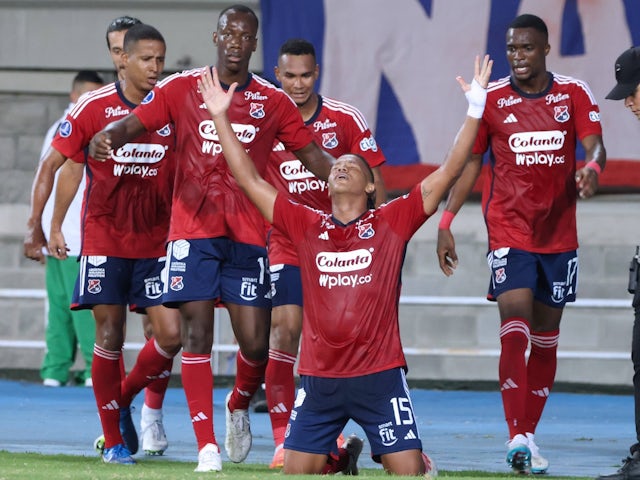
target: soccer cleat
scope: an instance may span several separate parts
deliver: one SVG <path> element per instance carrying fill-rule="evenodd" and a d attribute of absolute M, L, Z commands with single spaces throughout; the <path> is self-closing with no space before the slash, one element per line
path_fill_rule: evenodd
<path fill-rule="evenodd" d="M 284 451 L 283 444 L 279 444 L 281 445 L 276 446 L 271 464 L 269 466 L 270 469 L 279 469 L 283 467 L 284 463 Z"/>
<path fill-rule="evenodd" d="M 623 460 L 623 464 L 617 472 L 612 474 L 598 476 L 596 480 L 640 480 L 640 451 L 636 450 L 630 456 Z"/>
<path fill-rule="evenodd" d="M 119 427 L 124 443 L 128 450 L 132 455 L 138 452 L 138 436 L 131 416 L 132 406 L 120 408 L 120 418 Z"/>
<path fill-rule="evenodd" d="M 240 463 L 245 460 L 250 450 L 252 443 L 252 436 L 250 426 L 248 410 L 237 409 L 232 412 L 229 409 L 229 401 L 233 392 L 229 392 L 225 401 L 226 430 L 225 447 L 227 455 L 232 462 L 236 463 Z"/>
<path fill-rule="evenodd" d="M 97 453 L 101 455 L 103 454 L 104 450 L 105 443 L 105 439 L 104 435 L 101 435 L 95 439 L 93 445 L 93 446 Z"/>
<path fill-rule="evenodd" d="M 516 434 L 513 439 L 507 442 L 507 449 L 508 451 L 506 459 L 507 464 L 511 467 L 514 472 L 519 473 L 529 473 L 531 469 L 531 452 L 528 445 L 528 440 L 526 436 L 521 434 Z"/>
<path fill-rule="evenodd" d="M 199 472 L 222 471 L 222 462 L 219 447 L 214 444 L 208 443 L 198 452 L 198 465 L 194 471 Z"/>
<path fill-rule="evenodd" d="M 545 474 L 549 466 L 548 460 L 541 456 L 538 447 L 535 443 L 534 438 L 534 434 L 530 433 L 526 433 L 528 444 L 531 454 L 531 474 Z"/>
<path fill-rule="evenodd" d="M 349 455 L 349 461 L 346 468 L 342 472 L 343 475 L 358 475 L 358 468 L 357 463 L 359 456 L 362 451 L 364 442 L 356 435 L 352 433 L 346 440 L 342 446 L 342 448 L 346 449 Z"/>
<path fill-rule="evenodd" d="M 144 404 L 141 411 L 141 443 L 142 449 L 146 455 L 162 455 L 168 447 L 168 443 L 162 420 L 162 410 L 151 409 Z"/>
<path fill-rule="evenodd" d="M 118 464 L 127 465 L 132 465 L 136 463 L 132 457 L 130 451 L 122 444 L 118 444 L 113 447 L 105 449 L 102 455 L 103 462 L 106 463 Z"/>
<path fill-rule="evenodd" d="M 162 455 L 168 447 L 168 443 L 163 424 L 161 419 L 157 419 L 148 424 L 142 426 L 141 433 L 141 437 L 142 449 L 146 455 Z"/>

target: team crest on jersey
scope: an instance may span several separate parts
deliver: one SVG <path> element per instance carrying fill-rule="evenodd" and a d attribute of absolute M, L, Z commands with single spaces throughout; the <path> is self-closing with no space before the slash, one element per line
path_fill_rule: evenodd
<path fill-rule="evenodd" d="M 169 124 L 168 124 L 156 131 L 157 134 L 163 137 L 167 137 L 171 135 L 171 128 Z"/>
<path fill-rule="evenodd" d="M 361 239 L 367 239 L 372 238 L 375 234 L 375 232 L 373 228 L 371 223 L 368 223 L 364 224 L 359 224 L 357 225 L 358 231 L 358 237 Z"/>
<path fill-rule="evenodd" d="M 170 288 L 175 291 L 179 291 L 183 289 L 184 288 L 183 277 L 184 276 L 172 276 L 171 279 L 170 284 Z"/>
<path fill-rule="evenodd" d="M 102 291 L 101 284 L 101 280 L 97 279 L 89 279 L 88 282 L 87 287 L 87 291 L 92 294 L 97 294 L 101 292 Z"/>
<path fill-rule="evenodd" d="M 72 132 L 72 126 L 71 124 L 67 119 L 60 124 L 59 128 L 59 132 L 60 136 L 65 138 L 70 136 Z"/>
<path fill-rule="evenodd" d="M 265 117 L 264 105 L 260 103 L 256 103 L 252 102 L 250 104 L 250 116 L 257 119 L 260 119 Z"/>
<path fill-rule="evenodd" d="M 506 273 L 505 268 L 502 267 L 495 270 L 495 280 L 497 284 L 500 284 L 506 281 L 507 276 Z"/>
<path fill-rule="evenodd" d="M 322 144 L 323 148 L 328 149 L 332 149 L 337 147 L 339 143 L 338 144 L 337 136 L 335 132 L 331 132 L 327 133 L 323 133 L 322 136 Z"/>
<path fill-rule="evenodd" d="M 556 121 L 561 122 L 567 122 L 570 118 L 569 112 L 568 110 L 568 106 L 564 105 L 560 105 L 562 106 L 554 106 L 554 117 Z"/>
<path fill-rule="evenodd" d="M 147 104 L 153 101 L 155 94 L 153 90 L 152 90 L 145 96 L 141 103 L 142 104 Z"/>

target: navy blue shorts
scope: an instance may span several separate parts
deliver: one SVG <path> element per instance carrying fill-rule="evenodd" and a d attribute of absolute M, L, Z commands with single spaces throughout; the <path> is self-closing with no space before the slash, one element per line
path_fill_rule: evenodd
<path fill-rule="evenodd" d="M 271 282 L 271 291 L 272 307 L 287 305 L 295 305 L 302 306 L 303 301 L 300 268 L 296 266 L 280 264 L 275 266 L 270 266 Z"/>
<path fill-rule="evenodd" d="M 568 302 L 574 302 L 576 298 L 578 263 L 577 250 L 555 254 L 544 254 L 534 253 L 512 248 L 501 248 L 488 253 L 487 258 L 488 264 L 491 271 L 491 280 L 487 298 L 494 301 L 501 293 L 520 288 L 528 288 L 533 291 L 535 299 L 549 306 L 558 308 L 562 307 Z"/>
<path fill-rule="evenodd" d="M 113 304 L 118 305 L 129 305 L 130 310 L 140 313 L 145 313 L 147 307 L 156 306 L 162 304 L 162 271 L 165 265 L 165 258 L 132 259 L 102 256 L 81 256 L 80 261 L 80 269 L 72 300 L 72 310 L 90 309 L 95 305 Z"/>
<path fill-rule="evenodd" d="M 378 461 L 381 455 L 413 449 L 423 450 L 404 372 L 401 367 L 377 373 L 363 376 L 347 378 L 327 378 L 307 376 L 301 376 L 299 388 L 285 436 L 284 448 L 314 454 L 328 454 L 335 445 L 335 440 L 342 431 L 349 419 L 352 419 L 362 427 L 371 446 L 372 457 Z"/>
<path fill-rule="evenodd" d="M 266 248 L 235 242 L 225 237 L 207 239 L 179 240 L 169 242 L 167 250 L 167 279 L 163 293 L 163 303 L 169 307 L 177 307 L 183 302 L 206 300 L 219 300 L 230 303 L 265 308 L 271 308 L 270 291 L 270 278 L 266 252 Z"/>

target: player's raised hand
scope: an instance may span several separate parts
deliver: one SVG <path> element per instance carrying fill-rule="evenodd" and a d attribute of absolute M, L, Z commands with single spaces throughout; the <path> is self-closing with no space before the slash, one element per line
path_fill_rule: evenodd
<path fill-rule="evenodd" d="M 480 56 L 475 56 L 474 67 L 474 75 L 473 79 L 477 82 L 479 86 L 485 89 L 487 88 L 492 70 L 493 62 L 488 54 L 483 57 L 482 63 L 480 63 Z M 467 84 L 463 77 L 459 76 L 456 79 L 465 93 L 472 90 L 473 80 L 471 84 Z"/>
<path fill-rule="evenodd" d="M 99 132 L 92 138 L 89 144 L 89 156 L 99 161 L 105 162 L 111 155 L 112 151 L 111 144 L 111 136 L 109 132 Z"/>
<path fill-rule="evenodd" d="M 226 92 L 222 87 L 219 80 L 217 70 L 214 66 L 212 69 L 212 76 L 209 72 L 209 67 L 204 67 L 197 81 L 199 92 L 200 92 L 210 114 L 214 117 L 225 113 L 228 109 L 231 103 L 234 92 L 238 84 L 235 81 Z"/>
<path fill-rule="evenodd" d="M 455 77 L 460 85 L 466 97 L 469 104 L 468 115 L 474 118 L 481 118 L 483 113 L 487 94 L 486 88 L 487 88 L 493 65 L 493 60 L 490 59 L 489 55 L 485 55 L 481 64 L 479 55 L 475 57 L 474 68 L 474 77 L 470 85 L 461 76 Z"/>

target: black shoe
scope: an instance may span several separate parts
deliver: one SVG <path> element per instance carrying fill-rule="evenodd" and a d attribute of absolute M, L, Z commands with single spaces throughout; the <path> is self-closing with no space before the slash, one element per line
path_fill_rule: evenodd
<path fill-rule="evenodd" d="M 120 421 L 119 425 L 121 434 L 124 441 L 124 445 L 132 455 L 136 454 L 138 450 L 138 438 L 136 430 L 132 420 L 131 413 L 133 406 L 125 407 L 120 409 Z"/>
<path fill-rule="evenodd" d="M 640 480 L 640 450 L 636 449 L 632 454 L 632 455 L 623 460 L 623 465 L 617 472 L 612 474 L 599 476 L 596 480 Z"/>
<path fill-rule="evenodd" d="M 357 464 L 359 456 L 362 451 L 363 447 L 363 440 L 356 435 L 352 433 L 346 440 L 342 448 L 346 449 L 349 455 L 349 462 L 345 470 L 341 471 L 343 475 L 358 475 L 358 468 Z"/>

